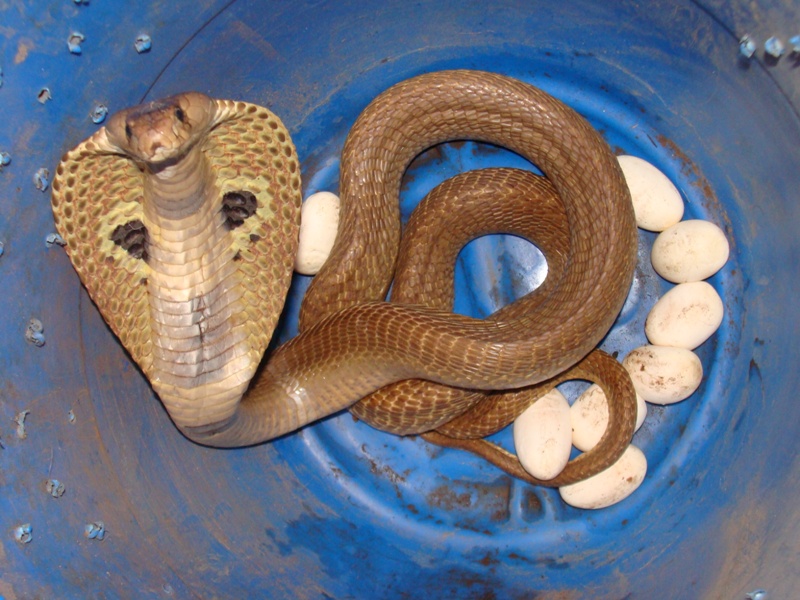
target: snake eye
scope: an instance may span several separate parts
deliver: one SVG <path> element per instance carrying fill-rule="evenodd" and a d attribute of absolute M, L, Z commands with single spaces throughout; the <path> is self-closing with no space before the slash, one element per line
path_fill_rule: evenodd
<path fill-rule="evenodd" d="M 182 123 L 185 123 L 185 114 L 183 110 L 179 107 L 178 106 L 175 110 L 175 115 L 178 120 Z"/>
<path fill-rule="evenodd" d="M 132 136 L 132 130 L 130 126 L 130 124 L 126 124 L 125 129 L 125 133 L 128 140 L 129 141 L 131 140 Z"/>

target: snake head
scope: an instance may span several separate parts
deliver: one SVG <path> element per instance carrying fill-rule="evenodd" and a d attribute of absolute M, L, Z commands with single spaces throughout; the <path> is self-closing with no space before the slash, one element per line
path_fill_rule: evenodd
<path fill-rule="evenodd" d="M 194 146 L 215 124 L 216 102 L 203 94 L 196 92 L 188 92 L 148 103 L 132 107 L 116 113 L 109 121 L 106 127 L 109 140 L 122 152 L 138 162 L 144 163 L 151 167 L 160 167 L 175 163 L 188 153 Z"/>

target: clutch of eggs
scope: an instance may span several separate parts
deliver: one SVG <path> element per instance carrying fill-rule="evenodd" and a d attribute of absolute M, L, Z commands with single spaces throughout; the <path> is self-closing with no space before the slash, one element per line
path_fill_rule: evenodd
<path fill-rule="evenodd" d="M 648 403 L 668 405 L 690 397 L 702 382 L 703 365 L 693 350 L 712 336 L 723 320 L 724 308 L 722 300 L 713 286 L 704 280 L 715 274 L 728 260 L 730 249 L 725 233 L 714 223 L 698 219 L 682 221 L 684 206 L 680 193 L 666 175 L 645 160 L 632 156 L 619 156 L 618 160 L 630 190 L 638 228 L 659 233 L 651 252 L 651 261 L 656 272 L 666 280 L 677 284 L 656 302 L 646 319 L 645 334 L 650 343 L 630 351 L 622 363 L 631 376 L 637 396 L 637 431 L 646 417 Z M 608 424 L 607 400 L 598 385 L 591 385 L 569 408 L 571 434 L 566 434 L 563 414 L 569 404 L 566 399 L 540 399 L 518 418 L 514 426 L 514 442 L 521 464 L 533 475 L 542 479 L 554 478 L 566 464 L 572 446 L 585 453 L 598 443 Z M 587 509 L 603 508 L 621 501 L 635 491 L 644 479 L 647 467 L 646 457 L 636 446 L 631 445 L 609 469 L 583 481 L 559 488 L 561 497 L 568 505 Z"/>

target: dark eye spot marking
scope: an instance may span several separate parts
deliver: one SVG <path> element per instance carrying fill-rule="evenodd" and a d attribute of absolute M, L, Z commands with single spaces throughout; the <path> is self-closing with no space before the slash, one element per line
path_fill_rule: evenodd
<path fill-rule="evenodd" d="M 125 129 L 125 133 L 128 140 L 129 141 L 131 140 L 133 133 L 132 135 L 132 130 L 130 124 L 126 123 Z"/>
<path fill-rule="evenodd" d="M 185 113 L 182 108 L 178 107 L 176 107 L 175 112 L 175 116 L 181 123 L 185 123 L 185 119 L 186 119 Z"/>
<path fill-rule="evenodd" d="M 233 229 L 243 224 L 244 220 L 255 214 L 257 207 L 257 199 L 253 193 L 246 191 L 232 191 L 224 194 L 222 201 L 222 211 L 226 218 L 226 223 L 229 229 Z"/>
<path fill-rule="evenodd" d="M 147 260 L 147 252 L 146 245 L 148 238 L 147 230 L 142 222 L 137 219 L 116 227 L 111 236 L 111 240 L 117 245 L 124 249 L 133 257 L 137 259 Z"/>

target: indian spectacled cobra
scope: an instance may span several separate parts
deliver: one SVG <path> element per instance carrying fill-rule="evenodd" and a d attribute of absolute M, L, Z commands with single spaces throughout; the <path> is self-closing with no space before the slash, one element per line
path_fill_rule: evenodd
<path fill-rule="evenodd" d="M 376 427 L 403 434 L 421 433 L 432 442 L 473 450 L 513 474 L 534 483 L 561 485 L 585 478 L 611 465 L 627 446 L 633 433 L 636 405 L 631 382 L 617 362 L 595 348 L 612 325 L 626 297 L 636 262 L 636 229 L 630 196 L 615 158 L 601 136 L 572 109 L 533 86 L 501 75 L 476 71 L 440 71 L 405 80 L 379 95 L 356 120 L 343 149 L 340 176 L 340 229 L 330 258 L 308 289 L 301 308 L 300 334 L 275 350 L 254 378 L 283 306 L 297 245 L 301 190 L 299 161 L 286 128 L 268 109 L 247 103 L 211 99 L 199 93 L 187 93 L 118 112 L 105 127 L 63 156 L 51 189 L 55 221 L 73 264 L 102 315 L 147 376 L 177 426 L 189 438 L 206 445 L 224 447 L 257 444 L 347 408 Z M 447 297 L 429 300 L 396 286 L 392 302 L 384 301 L 393 278 L 400 240 L 398 196 L 403 173 L 416 154 L 441 142 L 468 138 L 505 147 L 532 161 L 548 179 L 494 169 L 458 179 L 436 193 L 466 195 L 476 186 L 498 193 L 537 194 L 557 233 L 535 224 L 529 235 L 546 250 L 550 272 L 544 286 L 483 321 L 451 313 Z M 600 382 L 609 397 L 609 427 L 597 447 L 573 460 L 558 478 L 542 483 L 527 475 L 513 456 L 480 438 L 506 425 L 543 391 L 570 377 Z M 533 386 L 532 397 L 517 389 Z M 395 391 L 380 388 L 400 381 Z M 488 201 L 476 191 L 479 205 Z"/>

